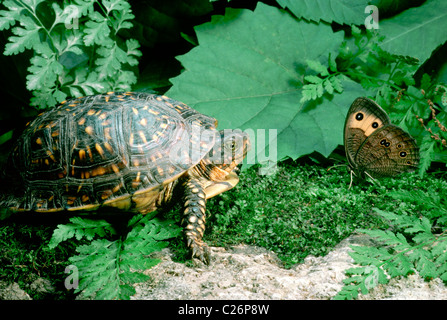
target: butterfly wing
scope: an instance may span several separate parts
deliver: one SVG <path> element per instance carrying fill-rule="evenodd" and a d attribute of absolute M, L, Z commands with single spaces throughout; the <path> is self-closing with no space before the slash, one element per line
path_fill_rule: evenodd
<path fill-rule="evenodd" d="M 399 127 L 391 124 L 388 124 L 378 129 L 369 136 L 360 147 L 354 158 L 357 168 L 361 172 L 368 172 L 372 177 L 377 178 L 397 175 L 401 173 L 414 170 L 418 167 L 419 161 L 419 149 L 414 139 L 409 134 Z"/>
<path fill-rule="evenodd" d="M 390 119 L 384 110 L 376 103 L 372 100 L 364 97 L 358 97 L 352 104 L 349 110 L 345 121 L 344 130 L 344 143 L 346 155 L 350 167 L 354 172 L 358 172 L 358 166 L 355 159 L 358 151 L 367 138 L 373 134 L 377 130 L 391 123 Z"/>

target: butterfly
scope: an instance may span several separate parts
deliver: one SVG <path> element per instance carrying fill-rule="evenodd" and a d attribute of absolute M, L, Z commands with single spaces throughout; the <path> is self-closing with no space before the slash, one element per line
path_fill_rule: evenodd
<path fill-rule="evenodd" d="M 353 174 L 362 178 L 368 176 L 374 180 L 374 178 L 387 177 L 394 176 L 404 172 L 415 170 L 418 166 L 419 162 L 419 148 L 413 138 L 401 128 L 391 123 L 389 116 L 377 103 L 370 99 L 363 97 L 359 97 L 352 104 L 347 114 L 344 127 L 344 143 L 346 155 L 351 174 L 351 182 L 349 188 L 351 187 Z"/>

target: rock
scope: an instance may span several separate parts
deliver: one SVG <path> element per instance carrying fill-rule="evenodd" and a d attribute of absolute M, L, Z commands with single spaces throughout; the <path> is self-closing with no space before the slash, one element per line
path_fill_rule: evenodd
<path fill-rule="evenodd" d="M 7 284 L 6 282 L 0 281 L 0 300 L 32 300 L 31 298 L 25 291 L 21 289 L 17 283 Z"/>
<path fill-rule="evenodd" d="M 25 290 L 21 289 L 17 283 L 8 284 L 5 282 L 0 282 L 0 300 L 33 300 L 30 296 Z M 35 280 L 34 280 L 29 284 L 25 285 L 24 289 L 30 292 L 44 294 L 56 292 L 54 288 L 49 280 L 45 279 L 35 276 Z"/>
<path fill-rule="evenodd" d="M 43 294 L 56 292 L 50 281 L 39 277 L 35 280 L 28 286 L 30 288 L 28 289 L 37 293 L 41 293 Z"/>
<path fill-rule="evenodd" d="M 391 279 L 389 283 L 386 286 L 380 285 L 370 291 L 367 295 L 359 296 L 359 300 L 365 300 L 369 299 L 382 300 L 447 300 L 447 288 L 439 278 L 434 279 L 429 282 L 424 281 L 417 273 L 404 278 L 396 279 Z"/>
<path fill-rule="evenodd" d="M 156 255 L 161 261 L 157 266 L 143 272 L 151 277 L 151 281 L 135 285 L 136 293 L 132 298 L 141 300 L 145 299 L 156 300 L 173 299 L 198 300 L 202 299 L 231 300 L 240 300 L 244 299 L 257 300 L 267 299 L 271 300 L 330 299 L 340 291 L 343 286 L 342 280 L 346 277 L 344 273 L 346 269 L 356 266 L 348 254 L 351 250 L 349 246 L 355 244 L 360 245 L 374 243 L 371 239 L 365 236 L 354 235 L 344 240 L 331 252 L 323 257 L 308 256 L 304 262 L 289 269 L 282 268 L 279 260 L 274 253 L 262 248 L 244 245 L 235 246 L 227 249 L 211 247 L 212 260 L 209 266 L 200 263 L 192 267 L 172 261 L 169 249 L 165 249 Z M 367 295 L 359 297 L 362 299 L 447 299 L 447 288 L 439 278 L 428 283 L 416 275 L 400 279 L 392 279 L 387 286 L 378 286 Z"/>

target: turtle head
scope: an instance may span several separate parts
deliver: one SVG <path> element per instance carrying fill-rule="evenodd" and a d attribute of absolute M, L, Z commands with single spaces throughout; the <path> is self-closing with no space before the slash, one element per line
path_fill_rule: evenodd
<path fill-rule="evenodd" d="M 250 143 L 248 134 L 239 130 L 229 130 L 228 129 L 219 131 L 216 135 L 215 143 L 211 149 L 198 165 L 201 175 L 207 179 L 207 186 L 205 187 L 205 191 L 207 198 L 210 198 L 232 188 L 238 183 L 239 179 L 237 172 L 238 170 L 238 165 L 242 163 L 250 148 Z"/>
<path fill-rule="evenodd" d="M 239 130 L 221 130 L 217 135 L 214 145 L 205 158 L 213 165 L 218 168 L 229 173 L 235 170 L 239 164 L 241 164 L 244 158 L 245 158 L 250 147 L 249 135 Z"/>

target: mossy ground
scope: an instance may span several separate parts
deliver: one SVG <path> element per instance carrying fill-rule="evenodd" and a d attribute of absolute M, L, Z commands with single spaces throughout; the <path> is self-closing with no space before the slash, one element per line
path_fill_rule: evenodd
<path fill-rule="evenodd" d="M 432 173 L 421 179 L 414 173 L 403 174 L 396 178 L 383 179 L 374 183 L 355 179 L 352 188 L 348 189 L 350 177 L 345 167 L 335 167 L 328 171 L 327 167 L 303 161 L 299 162 L 286 161 L 279 164 L 274 174 L 260 175 L 258 167 L 252 167 L 242 171 L 240 183 L 235 188 L 208 201 L 208 219 L 205 240 L 211 246 L 226 246 L 244 243 L 264 247 L 275 252 L 287 267 L 300 262 L 308 255 L 324 255 L 342 240 L 360 228 L 386 228 L 386 223 L 373 212 L 373 207 L 396 212 L 402 209 L 413 210 L 415 214 L 421 214 L 421 208 L 416 208 L 411 202 L 399 201 L 387 197 L 387 192 L 393 190 L 419 190 L 429 193 L 439 193 L 441 199 L 446 191 L 445 180 Z M 53 250 L 46 248 L 56 224 L 69 222 L 62 217 L 57 221 L 34 215 L 17 219 L 13 217 L 0 223 L 0 281 L 16 282 L 27 291 L 27 285 L 36 275 L 51 281 L 57 292 L 46 294 L 27 292 L 35 299 L 72 299 L 73 295 L 64 288 L 65 270 L 69 257 L 75 255 L 76 241 L 66 241 Z M 187 252 L 182 237 L 171 240 L 170 247 L 175 251 L 178 261 L 187 261 Z M 175 206 L 172 210 L 162 213 L 164 217 L 179 220 L 179 206 Z"/>

